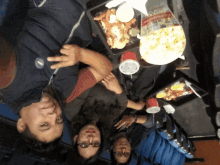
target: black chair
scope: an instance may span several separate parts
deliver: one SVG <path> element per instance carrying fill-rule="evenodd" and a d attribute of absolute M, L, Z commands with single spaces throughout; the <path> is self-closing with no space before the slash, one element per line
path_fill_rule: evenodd
<path fill-rule="evenodd" d="M 172 117 L 167 114 L 165 114 L 166 121 L 164 123 L 163 120 L 164 115 L 163 118 L 161 114 L 161 113 L 156 113 L 154 119 L 155 117 L 155 120 L 158 130 L 162 136 L 166 138 L 164 135 L 164 133 L 167 137 L 167 139 L 172 140 L 186 153 L 187 153 L 188 157 L 192 157 L 185 160 L 189 163 L 192 159 L 192 162 L 195 162 L 194 156 L 196 148 L 195 150 L 195 148 L 192 140 L 188 138 L 188 136 L 182 129 L 173 119 Z M 200 157 L 198 160 L 202 160 Z"/>

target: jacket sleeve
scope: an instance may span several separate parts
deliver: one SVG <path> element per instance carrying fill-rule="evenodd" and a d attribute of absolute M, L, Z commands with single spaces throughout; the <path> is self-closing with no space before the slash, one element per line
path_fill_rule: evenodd
<path fill-rule="evenodd" d="M 145 123 L 143 123 L 143 126 L 147 128 L 150 128 L 154 126 L 155 125 L 156 125 L 154 121 L 154 115 L 152 114 L 147 114 L 147 119 Z M 163 111 L 161 111 L 159 112 L 163 119 L 163 122 L 166 122 L 167 118 L 167 116 L 165 112 Z"/>
<path fill-rule="evenodd" d="M 122 110 L 125 110 L 127 106 L 128 100 L 125 92 L 124 89 L 122 93 L 117 95 L 116 93 L 117 100 L 119 104 L 122 108 Z"/>
<path fill-rule="evenodd" d="M 153 127 L 154 123 L 153 122 L 153 115 L 152 114 L 148 114 L 147 117 L 147 118 L 146 122 L 142 124 L 144 127 L 149 128 Z"/>

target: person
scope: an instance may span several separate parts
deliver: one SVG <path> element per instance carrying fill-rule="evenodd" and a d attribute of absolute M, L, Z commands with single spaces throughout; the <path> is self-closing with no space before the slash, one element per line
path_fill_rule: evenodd
<path fill-rule="evenodd" d="M 120 130 L 119 132 L 117 131 L 110 136 L 111 146 L 111 156 L 113 164 L 119 165 L 122 164 L 131 164 L 135 162 L 138 164 L 159 164 L 163 165 L 168 164 L 183 164 L 186 157 L 186 153 L 183 153 L 179 148 L 177 144 L 176 145 L 167 137 L 165 137 L 156 131 L 156 123 L 153 122 L 153 114 L 148 114 L 143 116 L 139 115 L 135 115 L 123 116 L 121 120 L 114 125 L 118 129 L 123 127 L 128 129 L 125 131 Z M 166 121 L 168 117 L 164 111 L 160 111 L 159 113 L 163 118 L 163 122 L 167 122 Z M 140 159 L 137 157 L 141 156 Z M 157 129 L 159 128 L 158 124 Z"/>
<path fill-rule="evenodd" d="M 134 148 L 140 143 L 142 139 L 148 136 L 156 128 L 154 123 L 153 122 L 153 115 L 147 114 L 149 115 L 142 115 L 144 116 L 138 115 L 124 115 L 121 120 L 117 122 L 114 126 L 116 129 L 111 135 L 109 139 L 111 144 L 111 157 L 113 164 L 128 164 L 131 160 L 132 153 Z M 123 129 L 126 130 L 127 127 L 127 131 L 122 131 Z M 118 131 L 117 130 L 121 128 L 121 129 L 122 130 Z"/>
<path fill-rule="evenodd" d="M 0 37 L 0 101 L 5 104 L 9 105 L 12 111 L 19 115 L 17 124 L 17 128 L 20 133 L 25 134 L 26 139 L 35 147 L 37 142 L 42 147 L 41 143 L 51 143 L 60 139 L 62 135 L 63 125 L 62 110 L 64 102 L 71 99 L 75 87 L 81 89 L 85 84 L 79 83 L 83 81 L 88 83 L 91 79 L 96 82 L 101 80 L 109 74 L 112 69 L 112 64 L 106 57 L 96 52 L 84 48 L 91 42 L 91 29 L 89 21 L 85 15 L 84 6 L 85 1 L 71 0 L 60 1 L 56 0 L 49 1 L 37 0 L 30 0 L 30 7 L 21 32 L 17 38 L 17 43 L 14 47 L 5 39 L 3 33 Z M 86 63 L 88 67 L 79 72 L 79 62 Z M 86 85 L 90 87 L 96 84 L 91 83 Z M 56 54 L 60 55 L 55 57 Z"/>
<path fill-rule="evenodd" d="M 72 139 L 72 143 L 75 153 L 74 155 L 77 161 L 81 162 L 83 164 L 90 164 L 95 162 L 102 151 L 103 145 L 105 138 L 110 130 L 111 124 L 114 119 L 115 113 L 120 110 L 120 106 L 111 104 L 107 106 L 105 104 L 103 101 L 99 100 L 100 101 L 96 101 L 91 105 L 89 105 L 85 104 L 77 114 L 73 118 L 71 123 Z"/>
<path fill-rule="evenodd" d="M 80 110 L 84 104 L 91 105 L 96 101 L 98 101 L 102 100 L 106 106 L 111 105 L 109 104 L 115 105 L 119 104 L 121 108 L 120 112 L 115 116 L 117 116 L 121 113 L 127 108 L 131 108 L 137 110 L 142 110 L 145 105 L 145 103 L 141 100 L 137 102 L 131 101 L 133 100 L 128 99 L 123 89 L 120 85 L 115 75 L 114 75 L 112 71 L 109 75 L 104 78 L 99 82 L 93 82 L 93 84 L 95 84 L 92 88 L 86 87 L 89 89 L 84 90 L 84 92 L 81 91 L 76 94 L 72 96 L 72 99 L 67 101 L 64 108 L 64 113 L 68 120 L 71 121 L 74 115 L 76 115 Z"/>
<path fill-rule="evenodd" d="M 85 148 L 81 145 L 77 145 L 82 141 L 86 141 L 88 144 L 93 142 L 96 135 L 92 133 L 96 132 L 104 132 L 101 130 L 105 130 L 105 138 L 109 129 L 110 132 L 110 127 L 115 119 L 128 107 L 134 108 L 137 110 L 141 110 L 144 106 L 144 102 L 142 101 L 137 102 L 137 103 L 127 99 L 127 97 L 114 74 L 111 71 L 111 73 L 100 82 L 99 82 L 93 87 L 88 89 L 77 97 L 73 96 L 73 100 L 65 104 L 64 111 L 65 115 L 71 124 L 72 125 L 71 129 L 72 133 L 72 143 L 77 153 L 77 158 L 78 158 L 85 162 L 90 162 L 95 161 L 100 152 L 103 147 L 94 147 L 90 146 Z M 99 134 L 98 138 L 104 138 L 103 133 Z M 89 118 L 97 118 L 96 122 Z M 89 129 L 94 129 L 94 132 L 90 132 Z M 97 123 L 101 123 L 94 126 L 94 122 Z M 85 131 L 85 137 L 81 135 Z M 93 125 L 86 125 L 89 123 L 93 123 Z M 102 145 L 101 141 L 97 141 L 101 144 Z"/>

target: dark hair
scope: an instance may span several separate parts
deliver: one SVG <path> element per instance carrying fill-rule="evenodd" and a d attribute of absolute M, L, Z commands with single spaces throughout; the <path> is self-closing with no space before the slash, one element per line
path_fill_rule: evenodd
<path fill-rule="evenodd" d="M 114 145 L 117 140 L 123 137 L 127 138 L 127 139 L 131 144 L 131 141 L 127 133 L 125 132 L 118 132 L 113 133 L 109 139 L 110 140 L 111 148 L 109 149 L 111 149 L 110 153 L 112 154 L 110 154 L 112 162 L 113 165 L 128 165 L 130 163 L 132 156 L 132 152 L 131 150 L 130 156 L 127 162 L 125 163 L 118 163 L 115 158 L 113 151 Z"/>
<path fill-rule="evenodd" d="M 37 139 L 36 135 L 32 134 L 30 130 L 27 125 L 27 127 L 24 132 L 20 133 L 22 139 L 25 143 L 26 146 L 32 150 L 36 151 L 40 153 L 47 153 L 54 150 L 61 142 L 62 140 L 62 136 L 63 134 L 58 138 L 53 141 L 48 143 L 42 142 Z"/>
<path fill-rule="evenodd" d="M 118 114 L 114 112 L 120 112 L 119 108 L 121 108 L 118 103 L 115 105 L 107 105 L 102 101 L 96 101 L 90 106 L 86 104 L 85 103 L 79 112 L 79 113 L 72 118 L 71 128 L 72 130 L 72 144 L 75 150 L 75 155 L 77 159 L 78 159 L 85 164 L 89 164 L 94 163 L 98 156 L 101 154 L 103 146 L 103 142 L 106 137 L 108 137 L 108 132 L 109 134 L 114 119 Z M 88 159 L 84 159 L 80 155 L 78 151 L 77 144 L 74 144 L 74 139 L 75 135 L 78 135 L 80 131 L 84 126 L 93 122 L 94 121 L 96 121 L 96 126 L 99 128 L 101 136 L 101 145 L 96 155 Z"/>

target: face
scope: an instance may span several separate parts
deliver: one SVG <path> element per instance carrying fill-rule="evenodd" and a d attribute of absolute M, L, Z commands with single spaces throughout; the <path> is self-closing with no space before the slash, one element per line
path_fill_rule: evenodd
<path fill-rule="evenodd" d="M 91 124 L 84 126 L 79 132 L 79 134 L 75 136 L 74 141 L 78 144 L 86 143 L 89 144 L 94 143 L 92 144 L 97 143 L 101 144 L 101 137 L 99 129 L 94 125 L 92 124 Z M 83 148 L 83 147 L 79 145 L 78 148 L 79 153 L 83 158 L 87 159 L 93 156 L 98 152 L 99 148 L 92 145 L 90 145 L 86 148 Z"/>
<path fill-rule="evenodd" d="M 131 150 L 131 146 L 128 140 L 126 139 L 128 138 L 123 137 L 121 138 L 120 138 L 115 142 L 113 147 L 113 151 L 119 153 L 119 154 L 114 153 L 115 158 L 118 163 L 126 163 L 128 160 L 130 156 Z M 124 155 L 120 155 L 120 153 L 128 153 L 128 156 L 125 157 Z"/>
<path fill-rule="evenodd" d="M 27 107 L 23 107 L 20 113 L 21 118 L 18 120 L 22 120 L 17 122 L 19 132 L 22 132 L 23 128 L 25 128 L 25 126 L 28 126 L 30 131 L 36 136 L 39 141 L 46 142 L 50 142 L 54 140 L 62 135 L 63 127 L 63 123 L 62 112 L 60 106 L 56 100 L 50 95 L 48 93 L 44 93 L 44 95 L 41 102 L 31 104 L 31 105 Z M 19 129 L 19 125 L 24 127 L 20 127 Z"/>

